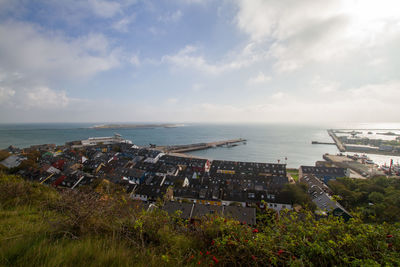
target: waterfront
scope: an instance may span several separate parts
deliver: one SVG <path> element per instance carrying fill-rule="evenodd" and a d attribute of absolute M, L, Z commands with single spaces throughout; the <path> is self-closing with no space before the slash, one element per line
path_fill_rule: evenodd
<path fill-rule="evenodd" d="M 96 129 L 90 128 L 97 123 L 63 124 L 49 123 L 47 124 L 30 124 L 0 125 L 0 148 L 4 148 L 10 145 L 25 147 L 35 144 L 53 143 L 59 145 L 69 141 L 86 139 L 90 137 L 112 136 L 116 132 L 121 134 L 123 138 L 131 140 L 139 146 L 147 146 L 151 143 L 158 145 L 174 145 L 200 143 L 239 138 L 248 139 L 246 144 L 233 147 L 221 147 L 191 152 L 188 154 L 211 159 L 265 162 L 286 162 L 289 168 L 297 168 L 301 165 L 314 165 L 316 160 L 321 160 L 324 153 L 335 154 L 339 152 L 335 146 L 329 145 L 312 145 L 310 141 L 315 140 L 323 142 L 333 142 L 325 129 L 330 128 L 335 128 L 336 124 L 332 126 L 327 125 L 315 126 L 275 124 L 186 124 L 182 127 L 170 128 L 116 129 Z M 371 159 L 380 164 L 388 163 L 391 157 L 396 163 L 400 158 L 377 155 L 369 155 Z M 353 129 L 359 125 L 352 125 Z"/>

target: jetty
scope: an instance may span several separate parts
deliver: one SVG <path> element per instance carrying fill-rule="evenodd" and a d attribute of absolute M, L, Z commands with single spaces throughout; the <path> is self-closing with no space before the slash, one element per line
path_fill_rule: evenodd
<path fill-rule="evenodd" d="M 336 135 L 333 130 L 329 129 L 331 130 L 327 130 L 329 135 L 330 135 L 333 140 L 335 143 L 340 152 L 344 152 L 346 151 L 346 147 L 345 146 Z"/>
<path fill-rule="evenodd" d="M 170 153 L 181 153 L 199 150 L 202 150 L 212 148 L 225 146 L 227 147 L 231 147 L 236 146 L 241 143 L 245 144 L 247 140 L 242 138 L 238 138 L 240 139 L 235 139 L 219 141 L 207 143 L 201 143 L 182 145 L 162 146 L 158 146 L 154 148 Z"/>
<path fill-rule="evenodd" d="M 312 144 L 316 144 L 329 145 L 337 145 L 333 142 L 326 142 L 312 141 Z"/>

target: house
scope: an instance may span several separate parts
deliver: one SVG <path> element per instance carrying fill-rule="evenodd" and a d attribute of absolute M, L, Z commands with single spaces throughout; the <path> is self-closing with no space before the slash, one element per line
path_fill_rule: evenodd
<path fill-rule="evenodd" d="M 327 216 L 325 215 L 331 214 L 337 216 L 343 217 L 345 221 L 349 220 L 352 216 L 336 201 L 332 198 L 328 192 L 331 192 L 329 188 L 324 184 L 322 184 L 320 180 L 311 174 L 312 175 L 307 175 L 302 178 L 308 184 L 309 188 L 308 192 L 311 196 L 312 200 L 316 205 L 318 209 L 317 212 L 320 215 Z"/>
<path fill-rule="evenodd" d="M 299 173 L 299 178 L 301 179 L 306 175 L 312 174 L 313 175 L 318 178 L 322 181 L 327 184 L 330 180 L 334 180 L 338 178 L 345 177 L 349 177 L 350 175 L 350 169 L 348 168 L 328 167 L 318 166 L 320 167 L 308 166 L 300 166 Z"/>
<path fill-rule="evenodd" d="M 11 155 L 7 157 L 7 158 L 0 162 L 0 164 L 8 168 L 14 168 L 19 166 L 22 162 L 22 161 L 27 160 L 27 158 L 19 155 Z"/>

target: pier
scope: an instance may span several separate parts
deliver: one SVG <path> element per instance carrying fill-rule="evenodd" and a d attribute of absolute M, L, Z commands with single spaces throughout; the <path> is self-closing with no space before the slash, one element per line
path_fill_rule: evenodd
<path fill-rule="evenodd" d="M 329 145 L 336 145 L 336 143 L 330 142 L 326 142 L 312 141 L 312 144 L 316 144 Z"/>
<path fill-rule="evenodd" d="M 244 143 L 248 140 L 241 138 L 237 139 L 227 140 L 207 143 L 202 143 L 183 145 L 165 146 L 161 146 L 155 147 L 165 152 L 176 153 L 181 153 L 199 150 L 202 150 L 217 147 L 225 146 L 229 147 L 232 146 L 236 146 L 241 143 Z"/>
<path fill-rule="evenodd" d="M 329 135 L 330 135 L 333 140 L 335 143 L 340 152 L 345 152 L 346 150 L 346 148 L 340 140 L 336 135 L 333 130 L 329 129 L 331 130 L 327 130 Z"/>

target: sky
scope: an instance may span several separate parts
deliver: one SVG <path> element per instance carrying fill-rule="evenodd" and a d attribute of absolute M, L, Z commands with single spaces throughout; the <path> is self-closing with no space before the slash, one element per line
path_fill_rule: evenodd
<path fill-rule="evenodd" d="M 374 122 L 400 122 L 400 0 L 146 0 L 0 0 L 0 123 L 25 122 L 251 122 L 263 123 Z"/>

